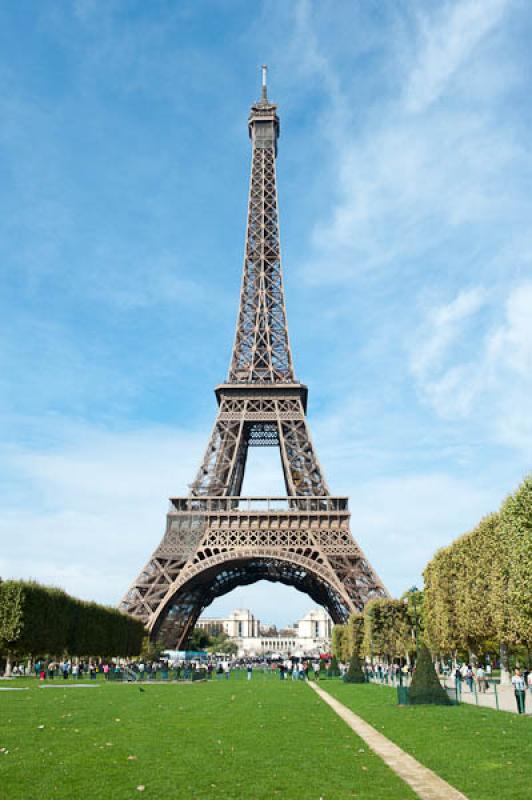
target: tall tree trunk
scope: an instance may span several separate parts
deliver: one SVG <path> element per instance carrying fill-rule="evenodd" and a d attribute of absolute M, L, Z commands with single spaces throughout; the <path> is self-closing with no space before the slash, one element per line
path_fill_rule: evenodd
<path fill-rule="evenodd" d="M 7 679 L 7 677 L 11 677 L 12 671 L 12 667 L 11 654 L 8 650 L 6 658 L 6 666 L 4 675 Z"/>

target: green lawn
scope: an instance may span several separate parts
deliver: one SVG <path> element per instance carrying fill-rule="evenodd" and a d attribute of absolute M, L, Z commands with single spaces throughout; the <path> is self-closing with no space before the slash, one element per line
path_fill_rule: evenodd
<path fill-rule="evenodd" d="M 126 800 L 137 798 L 225 798 L 323 800 L 354 798 L 361 800 L 405 800 L 416 797 L 306 685 L 255 674 L 251 684 L 241 678 L 188 685 L 147 685 L 143 687 L 99 682 L 97 688 L 64 688 L 58 680 L 53 683 L 61 688 L 39 688 L 34 680 L 0 681 L 0 686 L 32 686 L 28 691 L 0 692 L 0 746 L 9 752 L 0 752 L 0 797 L 5 800 L 74 800 L 78 798 Z"/>
<path fill-rule="evenodd" d="M 371 684 L 351 685 L 336 681 L 323 681 L 322 687 L 391 740 L 464 793 L 472 800 L 490 800 L 497 797 L 506 800 L 528 800 L 532 795 L 532 719 L 467 705 L 448 707 L 418 706 L 397 707 L 395 689 Z"/>

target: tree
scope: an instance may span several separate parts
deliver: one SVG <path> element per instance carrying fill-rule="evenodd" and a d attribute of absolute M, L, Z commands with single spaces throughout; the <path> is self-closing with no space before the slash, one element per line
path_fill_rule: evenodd
<path fill-rule="evenodd" d="M 501 508 L 499 530 L 499 543 L 504 559 L 502 592 L 496 616 L 501 640 L 511 645 L 525 645 L 529 650 L 532 646 L 532 475 L 528 475 L 515 492 L 506 499 Z"/>
<path fill-rule="evenodd" d="M 355 653 L 360 657 L 362 654 L 362 649 L 364 637 L 364 614 L 356 612 L 349 616 L 347 627 L 347 650 L 350 655 Z"/>
<path fill-rule="evenodd" d="M 208 648 L 209 652 L 214 653 L 220 653 L 230 655 L 236 655 L 238 651 L 238 647 L 235 641 L 231 639 L 225 631 L 220 630 L 215 636 L 211 637 L 211 642 Z"/>
<path fill-rule="evenodd" d="M 194 627 L 194 628 L 186 644 L 186 649 L 192 651 L 200 651 L 206 649 L 212 645 L 213 639 L 209 633 L 204 629 L 200 627 Z"/>
<path fill-rule="evenodd" d="M 362 669 L 361 660 L 355 649 L 350 658 L 348 670 L 344 677 L 344 681 L 348 683 L 365 683 L 365 678 L 364 673 Z"/>
<path fill-rule="evenodd" d="M 376 655 L 386 658 L 389 662 L 396 656 L 400 656 L 406 653 L 410 645 L 410 630 L 407 609 L 402 601 L 384 598 L 379 598 L 371 601 L 366 605 L 364 613 L 364 632 L 363 651 L 365 655 L 372 656 Z"/>
<path fill-rule="evenodd" d="M 410 642 L 406 641 L 408 651 L 415 654 L 418 639 L 422 636 L 425 628 L 424 619 L 424 592 L 419 590 L 415 586 L 403 593 L 400 599 L 405 606 L 406 622 L 410 632 Z"/>
<path fill-rule="evenodd" d="M 50 655 L 59 656 L 67 653 L 73 655 L 129 656 L 139 654 L 145 630 L 142 622 L 115 609 L 81 601 L 71 597 L 60 589 L 43 586 L 35 582 L 7 581 L 0 584 L 0 646 L 6 653 L 22 656 Z"/>
<path fill-rule="evenodd" d="M 460 644 L 460 636 L 458 628 L 456 605 L 456 580 L 451 546 L 437 551 L 423 572 L 425 586 L 424 593 L 424 606 L 425 638 L 434 650 L 445 653 L 455 653 Z"/>
<path fill-rule="evenodd" d="M 347 648 L 348 641 L 347 634 L 347 629 L 345 625 L 335 625 L 332 630 L 331 645 L 332 654 L 336 657 L 337 660 L 344 661 L 348 659 Z"/>
<path fill-rule="evenodd" d="M 436 673 L 432 660 L 430 652 L 423 642 L 418 645 L 418 652 L 416 666 L 409 691 L 409 704 L 429 704 L 450 705 L 450 700 L 446 691 L 441 685 Z"/>

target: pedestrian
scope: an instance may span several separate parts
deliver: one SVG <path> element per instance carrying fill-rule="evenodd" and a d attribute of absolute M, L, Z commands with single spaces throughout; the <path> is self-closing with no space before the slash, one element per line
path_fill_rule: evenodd
<path fill-rule="evenodd" d="M 109 666 L 107 662 L 103 664 L 103 668 L 104 678 L 105 680 L 109 680 Z"/>
<path fill-rule="evenodd" d="M 251 662 L 248 662 L 246 672 L 247 670 L 247 679 L 249 682 L 252 678 L 252 670 L 253 670 Z"/>
<path fill-rule="evenodd" d="M 520 671 L 517 667 L 514 672 L 514 676 L 512 678 L 512 683 L 516 700 L 517 708 L 519 714 L 525 713 L 525 683 Z"/>
<path fill-rule="evenodd" d="M 68 663 L 65 659 L 62 665 L 62 666 L 63 677 L 65 681 L 68 677 L 69 667 Z"/>
<path fill-rule="evenodd" d="M 482 693 L 486 691 L 486 687 L 485 672 L 482 666 L 483 665 L 479 665 L 477 669 L 476 677 L 479 690 Z"/>
<path fill-rule="evenodd" d="M 473 693 L 473 684 L 474 678 L 473 669 L 470 663 L 467 665 L 466 674 L 466 680 L 470 693 Z"/>

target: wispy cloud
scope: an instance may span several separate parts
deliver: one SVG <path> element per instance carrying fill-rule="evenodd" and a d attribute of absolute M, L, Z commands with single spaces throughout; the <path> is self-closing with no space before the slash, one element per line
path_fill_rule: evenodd
<path fill-rule="evenodd" d="M 414 65 L 408 77 L 404 93 L 405 106 L 408 111 L 417 112 L 424 110 L 443 94 L 456 73 L 474 52 L 476 47 L 500 24 L 505 13 L 512 4 L 511 0 L 466 0 L 462 2 L 445 2 L 431 17 L 421 9 L 417 16 L 418 24 L 418 45 L 415 50 Z"/>
<path fill-rule="evenodd" d="M 195 432 L 162 427 L 138 428 L 133 431 L 113 432 L 87 424 L 56 420 L 55 425 L 62 437 L 52 445 L 12 446 L 6 450 L 5 467 L 11 482 L 3 496 L 0 517 L 0 537 L 4 543 L 0 560 L 0 574 L 18 577 L 31 576 L 42 581 L 61 585 L 74 594 L 116 604 L 162 537 L 168 496 L 188 493 L 187 485 L 193 479 L 206 437 Z M 20 488 L 13 493 L 13 483 Z"/>
<path fill-rule="evenodd" d="M 524 282 L 511 289 L 504 300 L 496 322 L 488 326 L 484 333 L 474 337 L 478 342 L 474 352 L 466 360 L 459 339 L 469 339 L 467 323 L 484 305 L 487 295 L 478 289 L 462 292 L 452 303 L 436 308 L 431 312 L 424 332 L 419 332 L 420 344 L 413 347 L 411 369 L 423 397 L 443 417 L 462 417 L 475 416 L 477 421 L 486 425 L 493 439 L 523 451 L 532 457 L 532 427 L 530 423 L 529 405 L 532 392 L 532 283 Z"/>
<path fill-rule="evenodd" d="M 422 382 L 431 374 L 441 369 L 442 360 L 448 355 L 449 348 L 456 344 L 458 337 L 464 338 L 466 323 L 486 304 L 487 294 L 486 290 L 480 287 L 475 287 L 471 289 L 461 290 L 456 298 L 449 303 L 431 309 L 427 314 L 426 330 L 418 333 L 417 340 L 411 360 L 411 368 L 414 375 Z"/>

